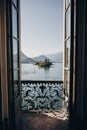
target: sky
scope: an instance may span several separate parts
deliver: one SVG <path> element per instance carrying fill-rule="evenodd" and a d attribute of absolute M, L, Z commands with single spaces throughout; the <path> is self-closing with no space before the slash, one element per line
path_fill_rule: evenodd
<path fill-rule="evenodd" d="M 34 57 L 40 55 L 47 54 L 51 54 L 56 53 L 63 50 L 63 0 L 21 0 L 21 46 L 22 52 L 24 52 L 27 56 L 32 57 Z"/>

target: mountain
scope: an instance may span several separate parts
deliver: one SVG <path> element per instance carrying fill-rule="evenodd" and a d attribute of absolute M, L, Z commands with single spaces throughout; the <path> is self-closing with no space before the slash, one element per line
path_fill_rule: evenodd
<path fill-rule="evenodd" d="M 33 57 L 33 60 L 37 62 L 41 61 L 45 61 L 44 60 L 49 58 L 44 55 L 39 55 L 41 56 Z"/>
<path fill-rule="evenodd" d="M 20 57 L 21 63 L 35 63 L 35 61 L 31 58 L 27 57 L 22 51 Z M 17 54 L 15 54 L 14 57 L 14 62 L 17 62 Z"/>
<path fill-rule="evenodd" d="M 28 57 L 22 52 L 21 53 L 21 63 L 35 63 L 35 62 L 32 58 Z"/>
<path fill-rule="evenodd" d="M 49 58 L 47 59 L 49 59 L 53 62 L 63 62 L 63 52 L 59 52 L 54 54 L 49 54 L 45 56 Z"/>
<path fill-rule="evenodd" d="M 45 61 L 43 60 L 48 59 L 52 62 L 63 62 L 63 52 L 60 52 L 53 54 L 42 55 L 31 58 L 26 56 L 22 51 L 21 53 L 21 63 L 33 63 L 41 61 Z M 17 62 L 17 54 L 15 54 L 14 57 L 14 62 Z"/>
<path fill-rule="evenodd" d="M 43 60 L 48 59 L 52 62 L 63 62 L 63 52 L 60 52 L 53 54 L 41 55 L 33 58 L 33 60 L 37 62 L 41 61 L 45 61 Z"/>

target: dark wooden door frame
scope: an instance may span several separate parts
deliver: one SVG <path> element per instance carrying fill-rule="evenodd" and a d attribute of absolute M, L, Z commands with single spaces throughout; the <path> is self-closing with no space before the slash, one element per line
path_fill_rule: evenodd
<path fill-rule="evenodd" d="M 69 123 L 71 124 L 72 123 L 73 111 L 72 99 L 73 97 L 72 98 L 73 94 L 73 59 L 74 45 L 74 0 L 71 0 L 71 19 L 70 17 L 71 21 L 70 34 L 71 37 L 70 42 L 71 47 L 70 48 L 70 83 L 69 87 L 70 85 L 69 98 Z"/>
<path fill-rule="evenodd" d="M 0 129 L 2 129 L 1 125 L 2 127 L 2 105 L 1 94 L 2 96 L 1 91 L 1 17 L 0 20 Z M 1 9 L 0 11 L 0 16 L 1 14 Z M 1 2 L 0 4 L 1 5 Z M 1 7 L 2 6 L 0 6 L 0 7 Z"/>
<path fill-rule="evenodd" d="M 0 129 L 2 129 L 2 103 L 1 94 L 2 96 L 1 91 L 1 1 L 0 3 Z"/>
<path fill-rule="evenodd" d="M 70 92 L 69 109 L 69 120 L 70 124 L 75 126 L 78 129 L 83 129 L 83 127 L 84 125 L 86 129 L 87 128 L 86 124 L 87 112 L 87 12 L 87 4 L 86 0 L 76 0 L 76 23 L 74 23 L 74 0 L 71 0 L 71 45 L 70 66 Z M 76 24 L 76 49 L 75 47 L 76 56 L 74 57 L 73 52 L 74 54 L 74 24 Z M 76 59 L 75 62 L 75 74 L 76 72 L 75 81 L 75 86 L 73 86 L 73 68 L 74 70 L 73 63 L 74 62 L 73 60 L 74 58 Z M 75 94 L 73 95 L 73 87 L 75 87 Z M 75 99 L 73 103 L 73 96 L 74 96 Z"/>

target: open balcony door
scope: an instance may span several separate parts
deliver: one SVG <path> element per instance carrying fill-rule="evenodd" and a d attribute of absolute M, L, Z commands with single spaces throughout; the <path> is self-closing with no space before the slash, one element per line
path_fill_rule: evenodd
<path fill-rule="evenodd" d="M 75 103 L 75 84 L 76 72 L 75 70 L 76 66 L 76 62 L 75 64 L 76 60 L 76 0 L 65 0 L 64 3 L 64 9 L 65 7 L 64 14 L 65 17 L 64 18 L 65 28 L 64 33 L 65 33 L 64 38 L 64 80 L 65 94 L 69 99 L 69 122 L 71 123 L 73 118 L 74 112 L 73 114 L 74 108 L 73 110 Z"/>
<path fill-rule="evenodd" d="M 15 128 L 20 129 L 16 127 L 19 127 L 19 123 L 21 118 L 21 94 L 20 77 L 20 25 L 19 27 L 20 23 L 20 0 L 8 0 L 6 1 L 7 3 L 6 2 L 7 10 L 7 35 L 8 33 L 7 40 L 7 45 L 8 43 L 7 47 L 8 61 L 8 80 L 9 92 L 8 90 L 9 96 L 9 122 L 10 122 L 9 124 L 11 129 L 17 129 Z"/>

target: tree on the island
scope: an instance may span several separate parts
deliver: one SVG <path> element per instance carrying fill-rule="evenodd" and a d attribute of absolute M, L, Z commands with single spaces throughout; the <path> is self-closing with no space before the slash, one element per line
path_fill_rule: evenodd
<path fill-rule="evenodd" d="M 47 63 L 49 62 L 49 59 L 45 59 L 44 62 Z"/>

